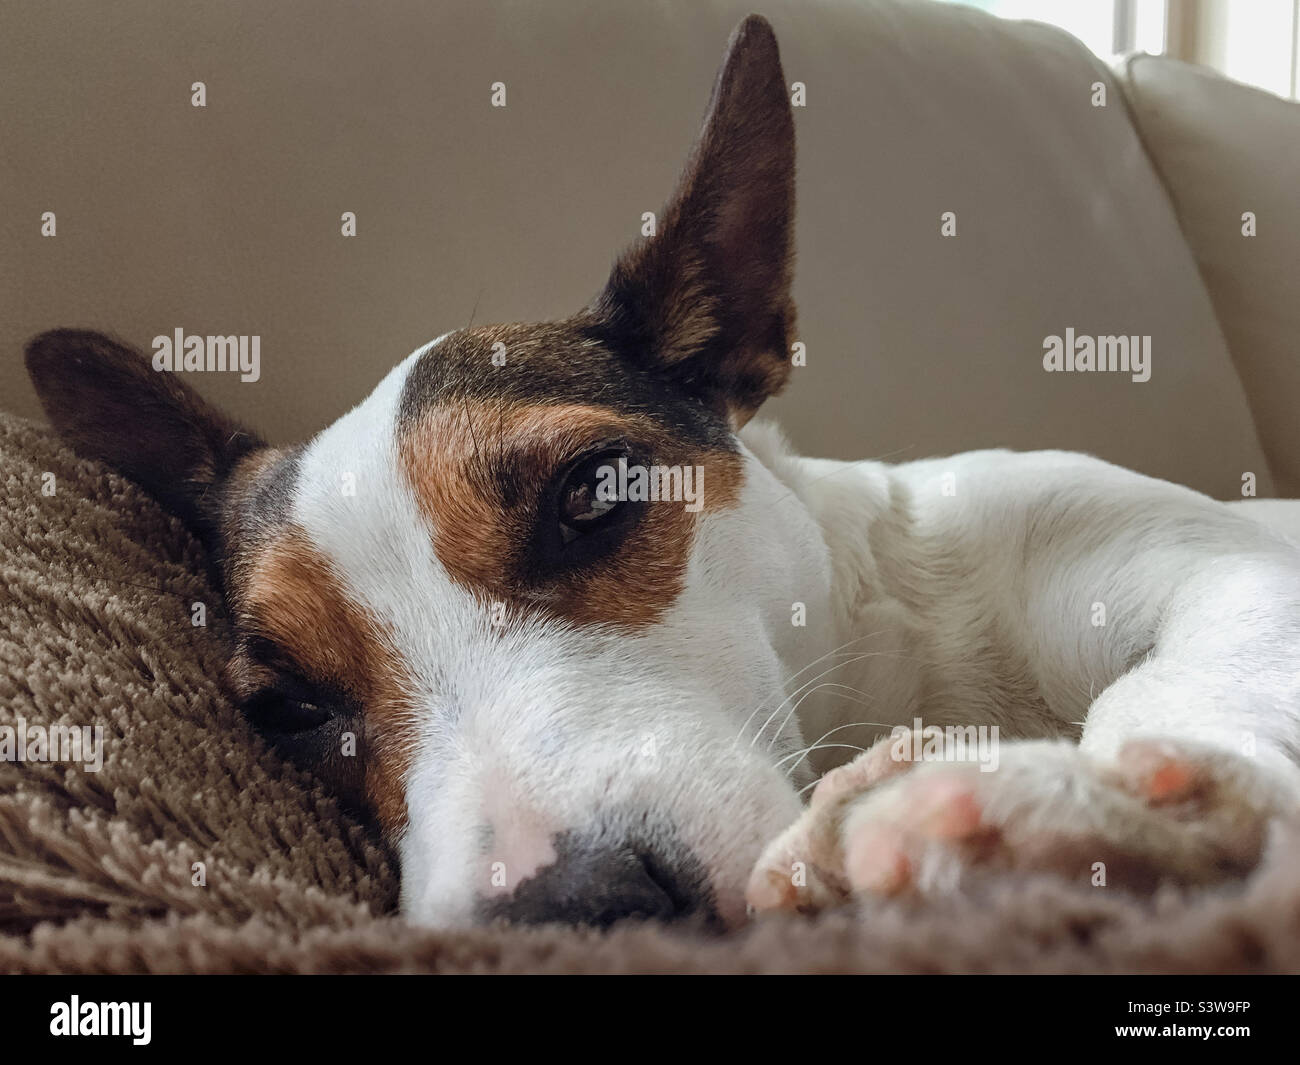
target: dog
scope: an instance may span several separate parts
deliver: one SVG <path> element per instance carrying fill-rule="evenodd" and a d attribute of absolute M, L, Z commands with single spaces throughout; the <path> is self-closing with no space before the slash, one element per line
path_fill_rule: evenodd
<path fill-rule="evenodd" d="M 657 230 L 617 260 L 604 289 L 578 313 L 553 323 L 469 327 L 445 334 L 402 360 L 364 401 L 303 446 L 271 448 L 137 352 L 96 332 L 56 330 L 29 343 L 26 364 L 52 423 L 74 449 L 137 482 L 183 520 L 209 551 L 229 612 L 232 645 L 223 683 L 264 737 L 344 799 L 369 810 L 401 862 L 401 910 L 410 921 L 443 928 L 496 920 L 607 926 L 622 919 L 689 920 L 728 929 L 769 911 L 816 912 L 860 897 L 936 894 L 989 871 L 1031 871 L 1134 891 L 1238 881 L 1262 859 L 1272 824 L 1300 811 L 1300 549 L 1278 529 L 1295 514 L 1274 506 L 1271 524 L 1194 492 L 1073 453 L 987 451 L 893 466 L 800 458 L 754 414 L 791 374 L 794 126 L 774 33 L 754 15 L 733 33 L 694 149 Z"/>

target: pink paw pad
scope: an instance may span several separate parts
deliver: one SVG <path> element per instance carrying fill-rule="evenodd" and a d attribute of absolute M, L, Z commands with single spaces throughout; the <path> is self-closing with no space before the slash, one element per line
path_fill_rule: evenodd
<path fill-rule="evenodd" d="M 867 826 L 856 831 L 848 844 L 845 854 L 845 872 L 853 891 L 869 891 L 884 895 L 898 894 L 910 884 L 912 877 L 911 863 L 904 849 L 904 838 L 899 832 L 883 826 Z"/>
<path fill-rule="evenodd" d="M 794 909 L 798 902 L 798 891 L 790 877 L 779 870 L 766 869 L 757 872 L 752 876 L 746 891 L 746 902 L 749 907 L 759 912 Z"/>
<path fill-rule="evenodd" d="M 1210 781 L 1203 766 L 1177 752 L 1166 743 L 1150 740 L 1134 740 L 1126 744 L 1120 751 L 1117 759 L 1121 774 L 1127 787 L 1153 804 L 1174 803 L 1193 798 L 1203 791 Z"/>
<path fill-rule="evenodd" d="M 939 778 L 928 782 L 928 787 L 917 796 L 917 805 L 909 819 L 915 831 L 934 839 L 963 839 L 977 833 L 981 827 L 983 811 L 973 789 L 962 781 Z"/>
<path fill-rule="evenodd" d="M 968 840 L 984 833 L 983 808 L 971 786 L 962 780 L 939 777 L 914 790 L 912 802 L 896 823 L 864 823 L 853 830 L 845 848 L 845 870 L 853 890 L 892 895 L 905 890 L 912 882 L 914 872 L 912 854 L 929 842 L 951 842 Z"/>

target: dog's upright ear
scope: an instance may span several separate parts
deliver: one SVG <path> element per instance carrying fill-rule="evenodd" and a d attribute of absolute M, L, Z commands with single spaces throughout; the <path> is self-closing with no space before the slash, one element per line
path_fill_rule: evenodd
<path fill-rule="evenodd" d="M 764 18 L 752 14 L 733 33 L 697 140 L 675 192 L 658 219 L 655 235 L 639 242 L 615 266 L 606 287 L 591 306 L 614 348 L 635 361 L 665 370 L 739 428 L 765 399 L 782 388 L 790 371 L 790 344 L 795 314 L 790 294 L 795 158 L 793 117 L 773 29 Z"/>
<path fill-rule="evenodd" d="M 265 445 L 260 439 L 211 406 L 172 373 L 155 370 L 147 356 L 95 331 L 61 329 L 38 335 L 26 345 L 26 367 L 52 425 L 79 455 L 103 462 L 137 483 L 179 517 L 210 548 L 215 547 L 219 521 L 217 491 L 242 457 Z"/>

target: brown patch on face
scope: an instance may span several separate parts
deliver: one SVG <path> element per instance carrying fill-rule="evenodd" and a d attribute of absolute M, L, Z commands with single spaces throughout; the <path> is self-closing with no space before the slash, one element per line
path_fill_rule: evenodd
<path fill-rule="evenodd" d="M 577 624 L 606 624 L 636 629 L 653 623 L 672 605 L 682 589 L 697 519 L 705 511 L 735 504 L 743 475 L 740 456 L 732 451 L 694 447 L 652 418 L 577 403 L 498 405 L 469 399 L 429 406 L 399 434 L 399 458 L 433 532 L 435 553 L 455 581 L 487 598 L 536 609 Z M 613 552 L 585 565 L 539 573 L 532 549 L 549 518 L 546 496 L 563 470 L 580 457 L 613 440 L 628 442 L 639 464 L 703 467 L 703 511 L 689 512 L 682 501 L 649 502 Z"/>
<path fill-rule="evenodd" d="M 247 699 L 259 691 L 281 687 L 287 675 L 335 698 L 348 712 L 338 718 L 337 729 L 312 739 L 311 763 L 323 776 L 352 778 L 390 836 L 404 826 L 407 816 L 403 782 L 412 758 L 415 731 L 409 714 L 408 679 L 379 622 L 346 594 L 330 563 L 299 529 L 287 525 L 243 560 L 236 615 L 245 639 L 227 667 L 226 682 L 238 699 Z M 250 638 L 275 649 L 276 662 L 267 662 L 250 651 Z M 342 755 L 342 732 L 355 731 L 358 746 L 354 756 Z"/>

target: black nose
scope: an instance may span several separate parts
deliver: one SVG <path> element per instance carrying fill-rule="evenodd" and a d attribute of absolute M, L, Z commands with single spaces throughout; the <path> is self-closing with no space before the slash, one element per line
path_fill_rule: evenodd
<path fill-rule="evenodd" d="M 700 866 L 679 848 L 651 849 L 634 845 L 591 845 L 561 837 L 557 842 L 557 860 L 522 882 L 510 896 L 485 904 L 486 916 L 524 924 L 560 923 L 604 928 L 624 919 L 671 921 L 694 918 L 712 926 L 717 920 Z"/>

